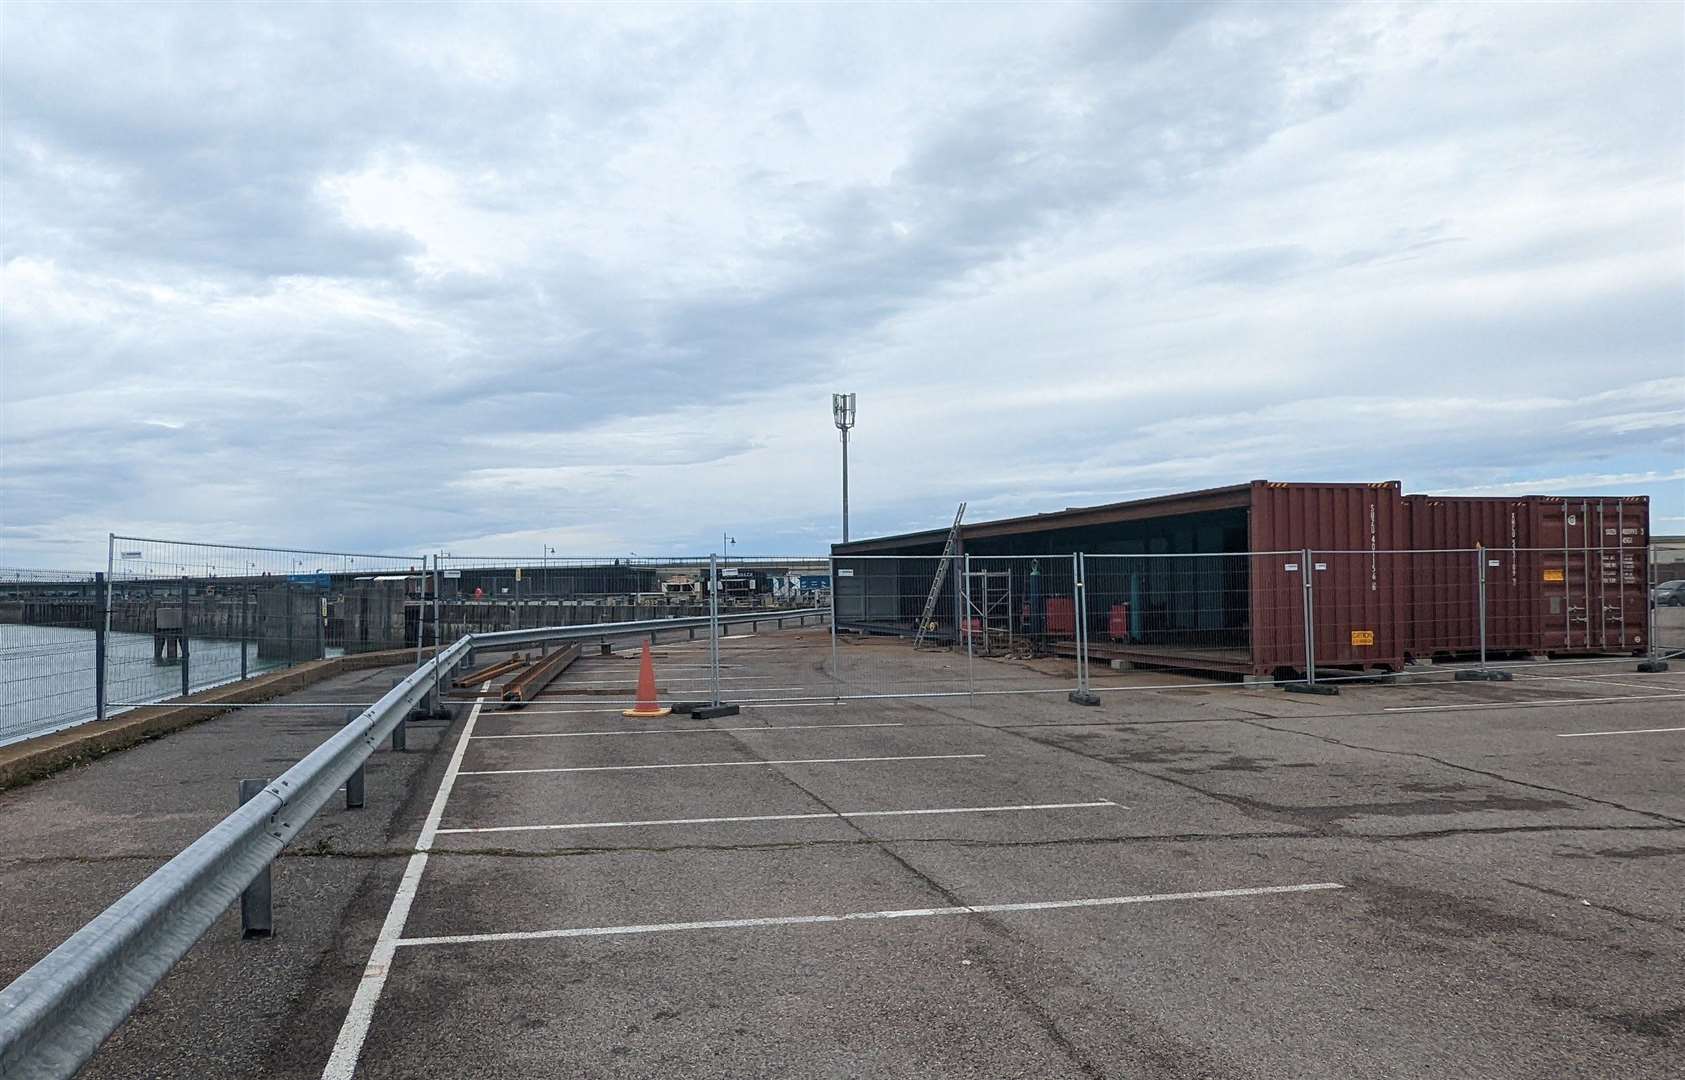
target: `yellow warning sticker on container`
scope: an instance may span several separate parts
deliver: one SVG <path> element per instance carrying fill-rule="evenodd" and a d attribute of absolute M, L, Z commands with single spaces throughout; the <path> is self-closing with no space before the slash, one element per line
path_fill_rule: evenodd
<path fill-rule="evenodd" d="M 1565 579 L 1564 571 L 1560 569 L 1547 569 L 1543 571 L 1543 580 L 1547 582 L 1563 582 Z"/>
<path fill-rule="evenodd" d="M 1351 646 L 1374 646 L 1374 632 L 1371 630 L 1353 630 L 1351 633 Z"/>

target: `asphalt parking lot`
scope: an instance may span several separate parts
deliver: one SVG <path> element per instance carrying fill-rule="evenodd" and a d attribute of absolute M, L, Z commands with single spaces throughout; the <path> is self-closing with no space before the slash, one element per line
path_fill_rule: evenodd
<path fill-rule="evenodd" d="M 416 771 L 384 844 L 362 842 L 354 891 L 310 937 L 315 959 L 285 992 L 246 1000 L 170 977 L 158 993 L 176 1007 L 138 1016 L 119 1033 L 125 1071 L 103 1050 L 91 1075 L 200 1075 L 228 1039 L 257 1046 L 230 1075 L 400 1077 L 1677 1077 L 1685 1065 L 1685 723 L 1685 672 L 1639 676 L 1629 663 L 1540 670 L 1508 683 L 1451 683 L 1448 677 L 1349 687 L 1328 698 L 1230 686 L 1130 690 L 1153 675 L 1095 673 L 1105 703 L 1085 710 L 1053 694 L 802 703 L 762 700 L 732 718 L 623 719 L 611 698 L 636 672 L 631 653 L 585 659 L 526 709 L 466 705 Z M 724 671 L 744 702 L 775 696 L 756 687 L 816 686 L 829 656 L 828 636 L 809 628 L 727 639 Z M 883 642 L 845 660 L 878 678 L 946 664 Z M 703 642 L 659 646 L 658 682 L 682 698 L 707 648 Z M 222 977 L 241 947 L 217 930 L 187 960 Z M 281 942 L 309 910 L 279 910 Z M 140 1045 L 154 1045 L 152 1071 L 133 1070 Z"/>
<path fill-rule="evenodd" d="M 1685 918 L 1679 885 L 1685 864 L 1685 730 L 1685 720 L 1679 679 L 1591 665 L 1505 685 L 1437 682 L 1349 688 L 1336 699 L 1227 688 L 1110 693 L 1101 710 L 1079 710 L 1056 695 L 749 707 L 733 718 L 629 720 L 578 695 L 630 679 L 631 656 L 584 660 L 544 701 L 517 712 L 483 707 L 464 721 L 434 809 L 431 854 L 395 904 L 351 937 L 377 958 L 359 984 L 322 987 L 351 1013 L 329 1075 L 586 1076 L 1677 1076 L 1685 1063 Z M 789 632 L 727 642 L 724 662 L 748 701 L 752 685 L 801 686 L 829 651 L 823 634 Z M 931 662 L 881 643 L 869 669 Z M 700 645 L 660 648 L 672 670 L 691 670 Z"/>

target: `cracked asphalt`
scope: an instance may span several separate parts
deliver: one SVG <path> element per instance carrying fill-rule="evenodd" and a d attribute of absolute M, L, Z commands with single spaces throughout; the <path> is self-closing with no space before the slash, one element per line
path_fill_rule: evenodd
<path fill-rule="evenodd" d="M 1222 684 L 1151 691 L 1165 676 L 1095 672 L 1104 704 L 1085 710 L 1054 694 L 886 700 L 764 708 L 717 720 L 621 719 L 605 699 L 634 673 L 629 656 L 588 657 L 527 709 L 484 708 L 475 720 L 469 739 L 404 928 L 390 965 L 359 1060 L 357 1077 L 1679 1077 L 1685 1059 L 1685 732 L 1559 738 L 1563 733 L 1685 727 L 1685 674 L 1636 675 L 1629 664 L 1550 668 L 1510 683 L 1452 683 L 1447 672 L 1317 698 Z M 244 944 L 227 916 L 93 1061 L 87 1076 L 321 1076 L 469 710 L 448 727 L 412 730 L 408 755 L 377 754 L 365 813 L 327 809 L 276 869 L 277 937 Z M 0 798 L 0 975 L 10 978 L 225 812 L 236 777 L 293 760 L 341 717 L 277 710 L 211 722 Z M 761 686 L 817 688 L 828 676 L 826 635 L 793 630 L 727 639 L 723 658 L 745 701 Z M 962 659 L 887 642 L 848 643 L 844 666 L 879 687 L 951 685 Z M 658 647 L 661 682 L 682 698 L 705 644 Z M 1057 669 L 998 666 L 982 685 L 1057 685 Z M 1312 884 L 1341 886 L 1308 892 L 1193 897 L 1189 895 Z M 878 917 L 824 922 L 753 922 L 852 913 Z M 1145 902 L 1042 907 L 1112 897 Z M 353 691 L 324 683 L 317 700 Z"/>

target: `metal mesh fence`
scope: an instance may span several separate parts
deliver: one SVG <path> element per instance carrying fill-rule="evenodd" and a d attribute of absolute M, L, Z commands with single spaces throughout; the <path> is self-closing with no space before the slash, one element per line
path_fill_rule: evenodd
<path fill-rule="evenodd" d="M 966 693 L 970 688 L 964 651 L 955 647 L 962 609 L 960 595 L 963 560 L 933 556 L 851 556 L 832 559 L 835 644 L 832 668 L 840 697 L 919 696 Z"/>
<path fill-rule="evenodd" d="M 554 626 L 569 626 L 708 614 L 708 556 L 684 557 L 469 556 L 445 554 L 436 557 L 439 637 L 448 642 L 463 634 Z M 720 558 L 721 611 L 773 610 L 820 606 L 828 602 L 828 582 L 825 557 Z"/>
<path fill-rule="evenodd" d="M 1631 545 L 1601 549 L 1485 548 L 1388 552 L 1313 552 L 1314 672 L 1318 681 L 1335 681 L 1382 673 L 1424 677 L 1441 668 L 1512 669 L 1543 665 L 1629 662 L 1652 650 L 1645 548 Z"/>
<path fill-rule="evenodd" d="M 1651 621 L 1650 639 L 1656 656 L 1664 659 L 1685 656 L 1685 541 L 1657 542 L 1651 549 L 1648 572 Z"/>
<path fill-rule="evenodd" d="M 0 569 L 0 745 L 51 731 L 91 716 L 96 705 L 97 629 L 100 624 L 101 575 L 58 571 Z"/>
<path fill-rule="evenodd" d="M 1075 556 L 967 556 L 962 563 L 963 606 L 962 643 L 968 658 L 969 689 L 978 692 L 1068 692 L 1077 685 L 1078 627 L 1080 604 L 1075 587 L 1077 568 Z"/>
<path fill-rule="evenodd" d="M 712 636 L 704 624 L 666 637 L 665 687 L 679 700 L 717 690 L 725 702 L 1155 689 L 1213 682 L 1298 683 L 1407 678 L 1554 664 L 1610 663 L 1685 655 L 1685 543 L 1593 547 L 1187 554 L 880 556 L 719 558 L 716 589 L 709 586 L 709 558 L 389 556 L 112 537 L 111 574 L 0 570 L 0 744 L 95 716 L 103 649 L 105 701 L 116 712 L 321 657 L 419 647 L 471 633 L 707 616 L 716 597 L 721 615 L 767 612 L 769 619 Z M 832 614 L 831 627 L 781 625 L 778 612 L 819 608 Z M 619 675 L 583 695 L 602 698 L 619 689 Z"/>
<path fill-rule="evenodd" d="M 1208 678 L 1216 674 L 1274 677 L 1305 668 L 1304 556 L 1302 552 L 1259 553 L 1084 555 L 1082 561 L 1085 574 L 1090 656 L 1125 670 L 1152 670 Z"/>
<path fill-rule="evenodd" d="M 119 537 L 112 537 L 109 640 L 107 646 L 106 700 L 115 708 L 159 701 L 312 659 L 414 647 L 426 582 L 423 557 L 353 554 Z"/>
<path fill-rule="evenodd" d="M 764 611 L 773 617 L 770 621 L 747 625 L 722 623 L 714 652 L 718 667 L 720 701 L 743 705 L 759 702 L 832 699 L 836 694 L 836 684 L 828 667 L 830 633 L 822 624 L 798 630 L 776 618 L 778 612 L 828 607 L 831 599 L 828 558 L 822 557 L 719 558 L 716 566 L 720 617 Z M 690 648 L 690 654 L 700 658 L 707 649 L 707 642 Z M 707 566 L 703 565 L 700 583 L 706 599 Z M 776 638 L 762 637 L 765 630 L 784 629 Z"/>

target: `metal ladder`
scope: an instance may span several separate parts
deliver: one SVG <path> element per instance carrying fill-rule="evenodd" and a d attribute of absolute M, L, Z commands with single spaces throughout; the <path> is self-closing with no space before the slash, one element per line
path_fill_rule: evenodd
<path fill-rule="evenodd" d="M 933 617 L 939 600 L 939 596 L 959 541 L 961 524 L 967 503 L 961 502 L 950 530 L 933 579 L 932 585 L 919 620 L 915 637 L 915 649 L 923 646 L 929 633 L 934 629 Z"/>

